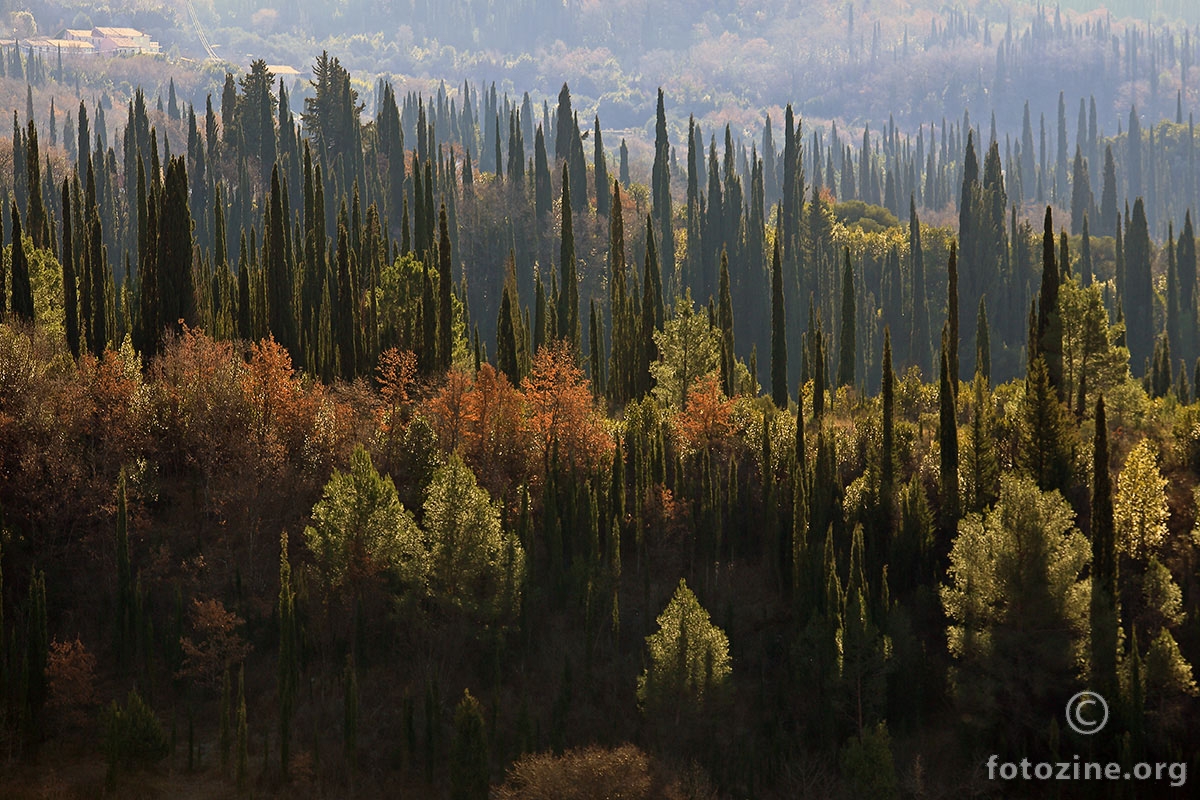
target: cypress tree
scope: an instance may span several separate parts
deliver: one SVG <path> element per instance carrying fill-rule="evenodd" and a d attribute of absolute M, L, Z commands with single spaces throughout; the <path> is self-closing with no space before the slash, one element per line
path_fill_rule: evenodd
<path fill-rule="evenodd" d="M 12 251 L 11 255 L 12 271 L 12 298 L 11 307 L 13 315 L 30 323 L 34 322 L 35 313 L 30 274 L 24 246 L 20 214 L 15 200 L 11 207 L 12 231 Z"/>
<path fill-rule="evenodd" d="M 932 375 L 929 320 L 923 252 L 920 233 L 920 226 L 915 204 L 915 195 L 910 195 L 909 245 L 910 249 L 912 289 L 910 294 L 912 305 L 912 341 L 910 347 L 910 359 L 921 371 L 922 375 Z"/>
<path fill-rule="evenodd" d="M 1099 233 L 1103 236 L 1115 235 L 1118 231 L 1119 219 L 1115 166 L 1111 144 L 1107 144 L 1105 150 L 1105 158 L 1100 211 L 1100 222 Z"/>
<path fill-rule="evenodd" d="M 519 301 L 515 301 L 516 290 L 514 256 L 510 251 L 507 266 L 508 277 L 503 290 L 497 325 L 497 367 L 506 375 L 513 386 L 518 386 L 522 377 L 518 359 L 519 311 Z"/>
<path fill-rule="evenodd" d="M 549 168 L 544 133 L 540 123 L 536 129 L 535 136 L 534 183 L 535 211 L 538 222 L 544 232 L 552 206 L 552 197 L 551 176 Z"/>
<path fill-rule="evenodd" d="M 62 263 L 66 338 L 73 357 L 78 358 L 80 354 L 80 337 L 76 275 L 73 253 L 74 242 L 72 233 L 70 193 L 68 179 L 64 178 L 62 186 Z M 3 313 L 3 292 L 0 290 L 0 313 Z"/>
<path fill-rule="evenodd" d="M 1138 197 L 1134 204 L 1132 217 L 1125 237 L 1125 284 L 1122 303 L 1124 312 L 1131 367 L 1136 374 L 1144 362 L 1152 353 L 1154 335 L 1153 322 L 1153 292 L 1151 280 L 1151 246 L 1143 198 Z"/>
<path fill-rule="evenodd" d="M 1194 231 L 1189 209 L 1185 215 L 1184 225 L 1178 243 L 1176 258 L 1180 293 L 1181 333 L 1182 355 L 1187 362 L 1194 360 L 1197 355 L 1197 324 L 1196 301 L 1197 263 Z"/>
<path fill-rule="evenodd" d="M 244 665 L 239 668 L 236 719 L 236 757 L 235 776 L 237 785 L 240 791 L 245 788 L 248 778 L 248 736 L 247 713 L 245 697 L 244 672 Z"/>
<path fill-rule="evenodd" d="M 1091 645 L 1092 681 L 1099 691 L 1109 692 L 1117 689 L 1117 659 L 1118 619 L 1116 603 L 1117 594 L 1114 513 L 1109 458 L 1105 405 L 1102 396 L 1097 399 L 1095 410 L 1095 429 L 1093 453 L 1093 480 L 1091 508 L 1092 584 L 1090 615 L 1091 623 Z"/>
<path fill-rule="evenodd" d="M 882 510 L 889 520 L 894 499 L 895 468 L 894 419 L 894 386 L 895 378 L 893 368 L 890 329 L 885 326 L 882 359 L 881 395 L 882 408 L 880 474 L 880 493 Z"/>
<path fill-rule="evenodd" d="M 422 291 L 419 312 L 421 339 L 421 349 L 419 356 L 421 371 L 428 376 L 435 372 L 438 362 L 437 312 L 434 287 L 428 264 L 428 250 L 422 260 Z"/>
<path fill-rule="evenodd" d="M 977 370 L 973 382 L 973 411 L 970 446 L 968 458 L 972 496 L 968 512 L 976 513 L 991 505 L 998 498 L 999 480 L 999 463 L 996 456 L 992 424 L 991 398 L 986 379 L 981 370 Z"/>
<path fill-rule="evenodd" d="M 655 330 L 661 329 L 661 321 L 656 319 L 656 307 L 661 308 L 658 255 L 652 221 L 648 215 L 646 229 L 646 249 L 643 272 L 640 330 L 642 339 L 638 344 L 638 357 L 634 365 L 636 395 L 643 395 L 651 389 L 650 365 L 658 359 L 657 346 L 653 337 Z M 637 312 L 630 302 L 629 315 Z"/>
<path fill-rule="evenodd" d="M 161 306 L 159 324 L 174 331 L 180 330 L 180 323 L 194 327 L 198 322 L 192 261 L 192 224 L 187 202 L 188 185 L 185 156 L 171 158 L 168 164 L 157 222 L 158 245 L 155 271 L 158 279 L 158 300 Z M 280 233 L 280 250 L 282 250 L 282 233 Z M 287 292 L 290 298 L 290 283 Z M 279 214 L 282 221 L 282 209 Z"/>
<path fill-rule="evenodd" d="M 609 213 L 611 197 L 608 192 L 608 188 L 610 180 L 607 165 L 606 155 L 603 147 L 601 130 L 598 115 L 594 119 L 594 152 L 593 156 L 596 203 L 596 211 L 598 216 L 607 217 Z"/>
<path fill-rule="evenodd" d="M 957 395 L 957 387 L 960 376 L 958 347 L 959 341 L 959 330 L 957 248 L 956 243 L 952 241 L 950 245 L 950 252 L 948 262 L 947 285 L 947 323 L 949 327 L 948 346 L 948 363 L 950 370 L 949 376 L 952 388 Z"/>
<path fill-rule="evenodd" d="M 250 290 L 250 269 L 247 262 L 247 247 L 245 230 L 243 229 L 241 234 L 238 273 L 238 336 L 244 340 L 250 340 L 253 336 L 252 313 L 252 306 Z"/>
<path fill-rule="evenodd" d="M 355 301 L 351 275 L 349 234 L 344 223 L 339 222 L 335 258 L 337 273 L 337 283 L 330 289 L 337 292 L 335 301 L 337 306 L 335 340 L 342 378 L 348 382 L 355 378 L 356 370 L 354 343 L 354 309 Z M 423 313 L 431 313 L 427 308 L 423 307 Z"/>
<path fill-rule="evenodd" d="M 560 250 L 560 288 L 557 306 L 558 338 L 567 340 L 576 356 L 580 351 L 580 340 L 579 299 L 573 224 L 573 217 L 568 168 L 564 164 L 562 182 L 562 202 L 561 206 L 562 222 L 562 234 Z"/>
<path fill-rule="evenodd" d="M 1170 352 L 1178 354 L 1182 352 L 1180 347 L 1182 322 L 1181 321 L 1180 297 L 1181 289 L 1178 278 L 1178 272 L 1176 262 L 1176 251 L 1173 230 L 1173 224 L 1169 223 L 1168 230 L 1167 250 L 1168 260 L 1166 280 L 1166 334 Z"/>
<path fill-rule="evenodd" d="M 347 655 L 343 678 L 344 695 L 343 734 L 344 753 L 348 767 L 351 773 L 356 772 L 357 754 L 357 730 L 359 710 L 359 703 L 357 679 L 357 672 L 353 652 Z"/>
<path fill-rule="evenodd" d="M 1092 258 L 1088 215 L 1085 213 L 1081 227 L 1080 258 L 1080 285 L 1085 288 L 1091 285 L 1094 279 L 1094 267 Z"/>
<path fill-rule="evenodd" d="M 663 90 L 659 88 L 657 101 L 655 134 L 655 155 L 652 174 L 652 204 L 661 250 L 660 261 L 669 276 L 674 273 L 675 258 L 670 187 L 670 152 L 665 115 Z"/>
<path fill-rule="evenodd" d="M 270 195 L 266 223 L 266 240 L 264 244 L 265 277 L 268 298 L 267 307 L 268 330 L 296 361 L 298 356 L 297 348 L 296 323 L 293 299 L 293 279 L 290 256 L 285 245 L 285 230 L 286 223 L 280 178 L 277 165 L 272 168 Z"/>
<path fill-rule="evenodd" d="M 1038 303 L 1037 330 L 1037 351 L 1045 360 L 1050 382 L 1061 402 L 1065 390 L 1063 377 L 1062 326 L 1058 305 L 1059 285 L 1061 281 L 1056 261 L 1056 252 L 1051 207 L 1047 206 L 1044 219 L 1042 280 Z"/>
<path fill-rule="evenodd" d="M 991 376 L 990 335 L 986 307 L 985 296 L 981 296 L 978 309 L 976 326 L 977 336 L 976 371 L 982 374 L 985 380 L 990 384 Z"/>
<path fill-rule="evenodd" d="M 598 399 L 604 395 L 605 389 L 602 368 L 604 362 L 602 342 L 603 338 L 597 313 L 595 300 L 591 299 L 590 303 L 589 336 L 589 358 L 590 378 L 594 397 Z"/>
<path fill-rule="evenodd" d="M 718 325 L 721 337 L 720 364 L 722 387 L 726 396 L 731 397 L 735 394 L 733 381 L 735 360 L 734 347 L 734 325 L 727 251 L 723 247 L 721 256 L 720 287 L 719 292 Z"/>
<path fill-rule="evenodd" d="M 856 348 L 854 281 L 849 248 L 846 246 L 843 275 L 842 288 L 841 328 L 839 342 L 839 359 L 837 377 L 837 387 L 853 385 L 855 376 Z"/>
<path fill-rule="evenodd" d="M 117 579 L 116 611 L 118 660 L 123 666 L 130 653 L 132 643 L 134 620 L 134 586 L 132 577 L 127 526 L 126 483 L 123 471 L 118 481 L 118 495 L 116 525 L 116 557 Z"/>
<path fill-rule="evenodd" d="M 294 594 L 291 584 L 291 570 L 288 555 L 288 536 L 286 531 L 280 534 L 280 589 L 277 607 L 279 618 L 279 640 L 277 685 L 279 700 L 281 769 L 284 775 L 288 773 L 290 757 L 291 725 L 294 713 L 295 697 L 298 680 L 297 634 L 294 607 Z"/>
<path fill-rule="evenodd" d="M 778 408 L 783 409 L 787 407 L 788 399 L 786 326 L 784 307 L 784 295 L 781 262 L 780 244 L 777 236 L 775 243 L 772 264 L 771 370 L 772 384 L 772 399 Z M 823 387 L 816 387 L 814 391 L 821 391 Z"/>
<path fill-rule="evenodd" d="M 465 689 L 463 697 L 455 710 L 455 734 L 452 748 L 451 789 L 451 800 L 487 800 L 489 784 L 488 768 L 489 760 L 487 735 L 480 703 Z"/>
<path fill-rule="evenodd" d="M 939 406 L 940 480 L 943 527 L 945 531 L 952 531 L 957 523 L 959 513 L 958 436 L 954 392 L 951 384 L 948 346 L 944 336 L 940 365 Z"/>
<path fill-rule="evenodd" d="M 451 243 L 449 232 L 446 206 L 444 202 L 440 206 L 439 216 L 438 265 L 438 368 L 444 372 L 451 367 L 453 360 L 453 334 L 454 322 L 452 308 L 452 279 L 453 264 Z"/>

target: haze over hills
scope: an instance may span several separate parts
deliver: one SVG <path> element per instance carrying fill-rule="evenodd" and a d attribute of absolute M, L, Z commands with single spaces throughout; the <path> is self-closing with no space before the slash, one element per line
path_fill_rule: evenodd
<path fill-rule="evenodd" d="M 0 797 L 414 797 L 431 800 L 736 800 L 1041 796 L 1087 796 L 1120 769 L 1132 796 L 1160 796 L 1200 770 L 1200 686 L 1200 295 L 1194 212 L 1200 211 L 1200 32 L 1191 5 L 1173 0 L 1102 10 L 993 2 L 742 0 L 523 0 L 40 2 L 29 10 L 0 0 L 0 109 L 13 117 L 0 135 Z M 1104 697 L 1112 710 L 1101 732 L 1079 730 L 1087 714 Z"/>

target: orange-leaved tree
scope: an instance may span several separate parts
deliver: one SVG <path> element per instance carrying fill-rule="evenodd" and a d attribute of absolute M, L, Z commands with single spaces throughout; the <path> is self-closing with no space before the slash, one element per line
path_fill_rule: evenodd
<path fill-rule="evenodd" d="M 529 415 L 532 455 L 540 459 L 542 466 L 547 465 L 555 446 L 562 464 L 581 469 L 596 469 L 610 460 L 614 442 L 604 428 L 604 419 L 594 402 L 590 386 L 568 345 L 560 341 L 541 348 L 534 357 L 530 374 L 522 381 Z"/>

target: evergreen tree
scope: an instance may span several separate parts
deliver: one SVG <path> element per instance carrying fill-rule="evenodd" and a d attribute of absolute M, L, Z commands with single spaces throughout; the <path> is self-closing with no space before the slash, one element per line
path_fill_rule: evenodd
<path fill-rule="evenodd" d="M 76 274 L 73 247 L 71 197 L 68 179 L 64 178 L 62 186 L 62 243 L 61 247 L 63 279 L 65 330 L 68 346 L 74 358 L 78 358 L 80 354 L 80 336 Z M 3 313 L 3 291 L 0 289 L 0 313 Z"/>
<path fill-rule="evenodd" d="M 1043 491 L 1065 491 L 1070 485 L 1071 475 L 1070 422 L 1067 418 L 1067 412 L 1050 380 L 1044 359 L 1040 355 L 1031 362 L 1025 382 L 1024 421 L 1021 432 L 1020 462 Z"/>
<path fill-rule="evenodd" d="M 735 393 L 734 380 L 735 368 L 733 310 L 731 294 L 727 251 L 723 249 L 721 257 L 720 289 L 717 321 L 721 337 L 721 377 L 722 389 L 726 396 L 732 397 Z"/>
<path fill-rule="evenodd" d="M 288 535 L 283 531 L 280 538 L 280 589 L 277 607 L 279 619 L 279 646 L 278 653 L 277 688 L 279 700 L 280 744 L 281 769 L 284 775 L 288 774 L 290 759 L 291 726 L 294 713 L 299 667 L 298 640 L 294 606 L 295 596 L 291 583 L 291 570 L 288 555 Z"/>
<path fill-rule="evenodd" d="M 611 201 L 608 191 L 610 180 L 607 165 L 606 155 L 603 147 L 600 123 L 597 115 L 594 120 L 593 134 L 594 138 L 594 151 L 593 155 L 596 208 L 597 216 L 608 217 Z"/>
<path fill-rule="evenodd" d="M 487 735 L 480 703 L 466 690 L 455 711 L 455 733 L 452 747 L 451 782 L 451 800 L 487 800 L 489 784 L 488 768 L 489 760 Z"/>
<path fill-rule="evenodd" d="M 1073 174 L 1071 204 L 1071 235 L 1079 235 L 1082 231 L 1087 215 L 1093 204 L 1087 165 L 1082 156 L 1081 148 L 1077 145 L 1072 172 Z"/>
<path fill-rule="evenodd" d="M 950 382 L 954 393 L 957 394 L 957 386 L 960 378 L 958 349 L 959 337 L 958 288 L 957 249 L 956 244 L 951 241 L 947 275 L 947 321 L 948 329 L 947 350 Z"/>
<path fill-rule="evenodd" d="M 970 439 L 970 447 L 967 453 L 967 465 L 970 494 L 970 500 L 966 509 L 970 513 L 980 513 L 998 498 L 1000 468 L 995 449 L 993 426 L 992 400 L 985 377 L 981 370 L 977 370 L 973 382 L 973 412 Z"/>
<path fill-rule="evenodd" d="M 946 531 L 952 530 L 957 522 L 959 513 L 958 436 L 954 390 L 951 384 L 948 345 L 944 339 L 941 357 L 939 395 L 940 484 L 941 489 L 943 526 Z"/>
<path fill-rule="evenodd" d="M 11 205 L 12 234 L 11 273 L 12 296 L 11 307 L 13 315 L 30 323 L 34 322 L 35 311 L 29 267 L 24 245 L 20 215 L 16 202 Z"/>
<path fill-rule="evenodd" d="M 356 771 L 357 761 L 357 741 L 359 706 L 357 671 L 353 651 L 346 658 L 346 663 L 343 675 L 343 742 L 344 754 L 348 768 L 352 774 Z"/>
<path fill-rule="evenodd" d="M 157 297 L 160 307 L 158 323 L 177 332 L 182 324 L 194 327 L 198 322 L 194 278 L 192 268 L 192 223 L 187 201 L 188 186 L 185 156 L 178 156 L 169 162 L 164 183 L 160 210 L 157 216 L 157 233 L 158 237 L 155 270 L 158 282 Z"/>
<path fill-rule="evenodd" d="M 990 384 L 991 376 L 990 335 L 986 307 L 985 297 L 981 296 L 977 316 L 977 323 L 976 327 L 977 335 L 976 371 L 981 373 L 986 381 Z"/>
<path fill-rule="evenodd" d="M 1037 331 L 1037 352 L 1045 361 L 1049 379 L 1061 402 L 1065 390 L 1063 370 L 1062 323 L 1058 305 L 1059 285 L 1061 281 L 1057 265 L 1051 208 L 1047 205 L 1044 222 L 1043 247 L 1043 264 L 1041 288 L 1038 300 Z"/>
<path fill-rule="evenodd" d="M 778 408 L 783 409 L 788 406 L 787 355 L 787 347 L 783 281 L 781 262 L 780 243 L 777 236 L 774 247 L 772 267 L 771 364 L 772 399 Z M 823 387 L 818 386 L 814 391 L 822 391 Z"/>
<path fill-rule="evenodd" d="M 655 133 L 655 154 L 652 176 L 652 206 L 661 250 L 660 263 L 664 266 L 667 276 L 674 274 L 675 256 L 670 187 L 670 147 L 667 136 L 663 91 L 660 87 L 658 91 Z"/>
<path fill-rule="evenodd" d="M 856 352 L 855 313 L 855 297 L 854 278 L 851 265 L 849 248 L 847 246 L 845 253 L 842 288 L 841 329 L 839 343 L 839 356 L 837 378 L 837 387 L 853 385 L 855 377 Z"/>
<path fill-rule="evenodd" d="M 1105 147 L 1105 161 L 1101 200 L 1099 234 L 1103 236 L 1117 235 L 1119 220 L 1115 167 L 1111 144 Z"/>
<path fill-rule="evenodd" d="M 1153 326 L 1153 290 L 1151 282 L 1151 246 L 1143 198 L 1138 197 L 1134 204 L 1132 217 L 1126 233 L 1124 257 L 1125 277 L 1122 304 L 1126 326 L 1126 339 L 1130 354 L 1131 367 L 1136 375 L 1146 360 L 1151 356 L 1155 334 Z"/>
<path fill-rule="evenodd" d="M 295 363 L 298 355 L 296 329 L 296 320 L 293 297 L 293 273 L 291 255 L 286 247 L 285 230 L 288 222 L 285 218 L 282 189 L 277 165 L 272 168 L 269 202 L 265 224 L 264 259 L 264 278 L 267 289 L 267 329 L 288 350 Z"/>
<path fill-rule="evenodd" d="M 882 361 L 881 396 L 882 413 L 880 471 L 880 500 L 882 509 L 889 523 L 891 519 L 891 511 L 894 503 L 895 475 L 894 394 L 895 375 L 893 369 L 890 329 L 885 326 Z M 797 422 L 798 426 L 802 426 L 802 422 Z"/>
<path fill-rule="evenodd" d="M 240 791 L 244 789 L 249 778 L 248 757 L 248 732 L 247 713 L 245 695 L 244 665 L 239 668 L 238 681 L 236 720 L 236 757 L 235 776 L 237 785 Z"/>
<path fill-rule="evenodd" d="M 451 367 L 453 360 L 453 339 L 454 321 L 452 308 L 453 264 L 451 242 L 448 226 L 446 206 L 444 202 L 440 205 L 439 218 L 438 263 L 438 316 L 437 320 L 438 364 L 439 370 L 444 372 Z"/>
<path fill-rule="evenodd" d="M 1185 215 L 1184 225 L 1178 242 L 1177 253 L 1177 266 L 1179 287 L 1181 349 L 1180 354 L 1188 364 L 1195 360 L 1200 344 L 1197 340 L 1197 310 L 1196 297 L 1197 265 L 1195 237 L 1189 209 Z"/>
<path fill-rule="evenodd" d="M 1111 692 L 1117 689 L 1118 612 L 1117 605 L 1117 568 L 1113 499 L 1104 398 L 1100 396 L 1095 405 L 1091 515 L 1092 583 L 1090 614 L 1091 626 L 1091 656 L 1092 680 L 1098 691 Z"/>
<path fill-rule="evenodd" d="M 579 298 L 576 257 L 573 227 L 573 216 L 569 174 L 567 166 L 563 166 L 561 211 L 562 215 L 562 234 L 560 252 L 560 283 L 556 317 L 558 322 L 557 338 L 566 340 L 576 355 L 580 352 L 580 339 Z"/>
<path fill-rule="evenodd" d="M 910 196 L 909 233 L 909 247 L 911 263 L 911 292 L 912 338 L 910 346 L 910 359 L 921 371 L 922 375 L 932 376 L 929 319 L 923 252 L 921 243 L 920 224 L 915 207 L 915 196 Z"/>

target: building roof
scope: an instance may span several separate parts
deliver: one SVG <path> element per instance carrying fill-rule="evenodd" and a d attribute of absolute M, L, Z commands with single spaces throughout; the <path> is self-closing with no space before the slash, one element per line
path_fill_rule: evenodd
<path fill-rule="evenodd" d="M 94 34 L 103 37 L 110 37 L 135 39 L 145 37 L 144 33 L 136 29 L 124 27 L 95 27 Z"/>
<path fill-rule="evenodd" d="M 287 65 L 267 65 L 267 70 L 272 73 L 275 77 L 299 77 L 302 73 L 295 68 Z"/>
<path fill-rule="evenodd" d="M 94 45 L 90 42 L 73 39 L 48 38 L 43 39 L 39 38 L 34 40 L 29 40 L 29 44 L 34 47 L 54 49 L 59 48 L 66 50 L 82 51 L 94 49 Z"/>
<path fill-rule="evenodd" d="M 64 33 L 65 38 L 80 39 L 87 39 L 91 38 L 92 31 L 84 29 L 67 29 Z"/>

